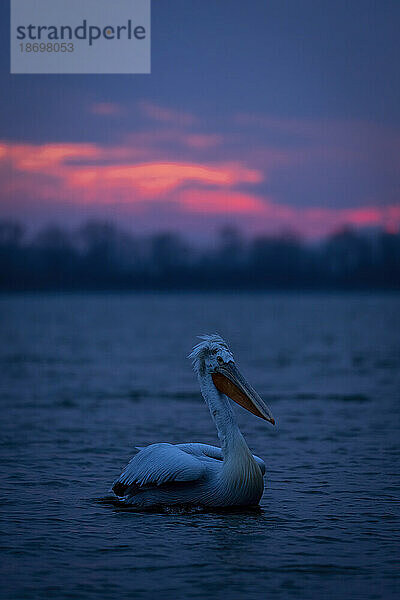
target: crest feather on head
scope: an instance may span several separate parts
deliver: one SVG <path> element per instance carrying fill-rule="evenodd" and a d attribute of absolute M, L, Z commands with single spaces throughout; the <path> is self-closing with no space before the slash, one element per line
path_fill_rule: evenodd
<path fill-rule="evenodd" d="M 201 374 L 204 370 L 204 362 L 206 357 L 215 349 L 222 348 L 229 349 L 227 342 L 218 334 L 205 334 L 197 337 L 202 340 L 202 341 L 195 345 L 188 357 L 192 362 L 194 370 Z"/>

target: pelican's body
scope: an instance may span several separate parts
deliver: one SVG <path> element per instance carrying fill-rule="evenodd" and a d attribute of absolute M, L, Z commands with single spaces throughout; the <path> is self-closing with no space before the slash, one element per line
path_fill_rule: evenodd
<path fill-rule="evenodd" d="M 198 377 L 202 394 L 208 406 L 218 432 L 221 448 L 199 443 L 176 444 L 158 443 L 140 449 L 127 465 L 113 486 L 114 493 L 126 503 L 141 507 L 164 505 L 188 504 L 215 507 L 246 506 L 259 504 L 264 488 L 263 478 L 266 464 L 259 458 L 252 455 L 238 427 L 229 396 L 255 414 L 274 423 L 271 412 L 261 399 L 242 377 L 235 367 L 232 355 L 222 338 L 215 336 L 203 336 L 203 342 L 195 347 L 191 355 Z"/>

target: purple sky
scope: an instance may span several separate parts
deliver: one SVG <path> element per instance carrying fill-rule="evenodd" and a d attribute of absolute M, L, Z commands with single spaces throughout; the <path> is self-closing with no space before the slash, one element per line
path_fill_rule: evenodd
<path fill-rule="evenodd" d="M 246 5 L 239 1 L 173 0 L 167 3 L 152 1 L 152 75 L 132 76 L 9 75 L 8 26 L 7 7 L 0 8 L 3 31 L 0 75 L 3 92 L 0 102 L 0 218 L 16 218 L 33 227 L 48 223 L 75 225 L 90 217 L 112 219 L 140 232 L 170 229 L 183 232 L 188 236 L 208 236 L 226 224 L 237 226 L 249 233 L 293 230 L 314 239 L 348 224 L 357 227 L 380 227 L 397 232 L 400 225 L 400 82 L 398 69 L 400 6 L 398 2 L 256 1 Z"/>

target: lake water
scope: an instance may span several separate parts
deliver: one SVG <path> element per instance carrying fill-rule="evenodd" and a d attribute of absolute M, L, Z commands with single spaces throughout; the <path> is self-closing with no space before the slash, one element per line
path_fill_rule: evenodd
<path fill-rule="evenodd" d="M 126 295 L 48 295 L 4 296 L 0 298 L 1 328 L 1 510 L 1 597 L 9 599 L 204 599 L 389 599 L 399 597 L 399 503 L 400 297 L 395 295 Z M 271 407 L 278 424 L 275 428 L 237 407 L 238 420 L 249 445 L 267 464 L 266 488 L 259 511 L 209 513 L 178 510 L 155 513 L 137 513 L 99 502 L 132 454 L 134 446 L 160 441 L 217 443 L 216 433 L 187 358 L 197 334 L 219 331 L 230 343 L 241 370 Z"/>

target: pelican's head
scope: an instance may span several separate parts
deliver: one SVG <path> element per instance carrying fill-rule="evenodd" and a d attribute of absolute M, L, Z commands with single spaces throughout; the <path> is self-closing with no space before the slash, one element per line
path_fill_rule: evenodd
<path fill-rule="evenodd" d="M 234 357 L 227 344 L 218 334 L 200 336 L 201 342 L 195 345 L 189 357 L 193 361 L 193 366 L 200 378 L 210 374 L 215 388 L 252 413 L 268 421 L 274 425 L 275 421 L 269 408 L 266 404 L 240 373 L 235 364 Z"/>

